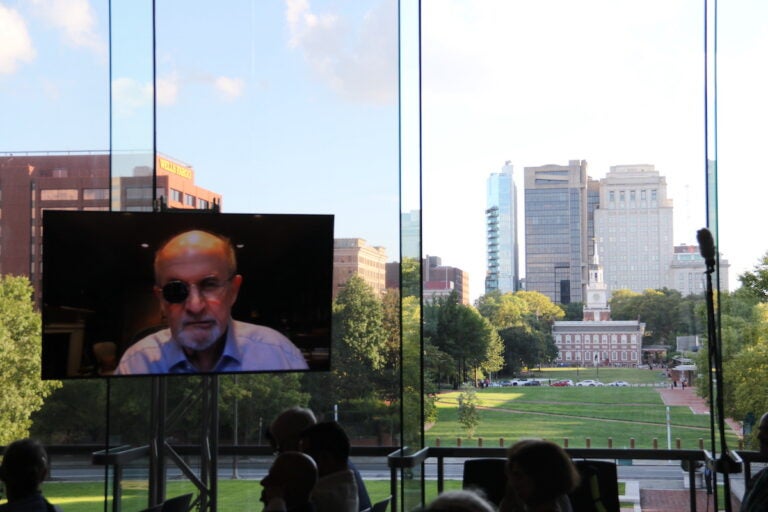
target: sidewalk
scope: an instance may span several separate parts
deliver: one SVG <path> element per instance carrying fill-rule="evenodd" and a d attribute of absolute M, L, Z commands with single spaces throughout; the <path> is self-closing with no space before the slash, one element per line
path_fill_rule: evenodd
<path fill-rule="evenodd" d="M 688 489 L 682 490 L 640 489 L 640 507 L 643 512 L 676 512 L 690 510 L 690 497 Z M 676 406 L 688 406 L 694 414 L 710 414 L 709 407 L 703 399 L 697 396 L 695 387 L 688 387 L 684 388 L 671 388 L 657 389 L 665 405 Z M 712 501 L 712 495 L 708 496 L 704 490 L 696 490 L 697 512 L 702 511 L 714 510 L 714 505 Z M 732 481 L 732 494 L 731 501 L 733 505 L 733 510 L 738 510 L 740 503 L 736 496 L 743 495 L 743 484 Z M 737 435 L 741 435 L 742 428 L 740 423 L 728 417 L 725 422 Z"/>
<path fill-rule="evenodd" d="M 680 387 L 672 388 L 657 388 L 665 405 L 676 406 L 688 406 L 694 414 L 710 414 L 710 409 L 706 402 L 696 394 L 696 388 L 688 386 L 684 390 Z M 742 427 L 740 423 L 730 418 L 726 418 L 727 425 L 740 437 L 742 433 Z"/>
<path fill-rule="evenodd" d="M 688 490 L 653 490 L 649 489 L 640 491 L 640 505 L 642 512 L 678 512 L 690 510 L 690 496 Z M 707 495 L 704 490 L 696 490 L 696 508 L 697 512 L 715 511 L 714 504 L 713 495 Z M 740 502 L 733 496 L 731 500 L 732 506 L 732 510 L 738 510 L 740 506 Z"/>

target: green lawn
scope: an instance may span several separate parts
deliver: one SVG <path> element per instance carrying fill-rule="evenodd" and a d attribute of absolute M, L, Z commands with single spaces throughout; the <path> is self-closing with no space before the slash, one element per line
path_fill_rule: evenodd
<path fill-rule="evenodd" d="M 532 370 L 525 375 L 535 378 L 543 378 L 555 380 L 564 379 L 570 379 L 575 382 L 579 380 L 590 379 L 595 379 L 607 383 L 613 381 L 622 380 L 632 384 L 647 383 L 645 384 L 668 382 L 663 369 L 655 369 L 651 370 L 647 369 L 625 368 L 582 367 L 578 369 L 574 368 L 543 368 L 541 371 L 537 370 Z"/>
<path fill-rule="evenodd" d="M 71 483 L 49 482 L 44 485 L 44 493 L 52 503 L 62 506 L 65 511 L 88 512 L 104 512 L 103 494 L 104 490 L 102 483 Z M 222 512 L 238 512 L 261 511 L 264 505 L 259 502 L 261 487 L 257 481 L 233 480 L 219 480 L 219 503 L 218 509 Z M 147 507 L 147 491 L 146 482 L 125 481 L 123 488 L 124 496 L 121 509 L 125 512 L 135 512 Z M 376 502 L 390 495 L 390 482 L 386 480 L 367 480 L 366 486 L 372 501 Z M 167 496 L 174 496 L 194 491 L 191 484 L 179 482 L 169 482 Z M 437 496 L 437 481 L 427 481 L 425 501 L 429 502 Z M 461 489 L 461 480 L 445 480 L 444 490 Z M 624 483 L 620 482 L 620 494 L 624 492 Z M 111 499 L 109 508 L 111 512 Z"/>
<path fill-rule="evenodd" d="M 52 503 L 59 505 L 66 511 L 85 512 L 104 512 L 104 487 L 102 483 L 90 483 L 48 482 L 44 484 L 44 493 Z M 261 512 L 263 504 L 259 501 L 262 487 L 259 482 L 254 480 L 219 480 L 218 510 L 222 512 Z M 123 488 L 122 511 L 127 512 L 136 512 L 147 507 L 147 481 L 124 481 Z M 390 495 L 390 480 L 370 480 L 365 483 L 373 503 Z M 196 491 L 193 486 L 186 482 L 168 482 L 167 496 L 170 497 Z M 427 482 L 427 499 L 433 499 L 437 493 L 436 482 Z M 460 488 L 461 481 L 446 481 L 446 489 Z M 109 499 L 109 509 L 111 512 L 111 499 Z"/>
<path fill-rule="evenodd" d="M 587 437 L 591 440 L 591 447 L 608 447 L 608 438 L 612 439 L 614 448 L 630 448 L 630 439 L 635 439 L 635 448 L 652 448 L 655 437 L 660 448 L 667 448 L 666 408 L 656 388 L 650 387 L 544 387 L 521 387 L 489 388 L 476 391 L 481 404 L 480 422 L 473 437 L 482 437 L 486 446 L 499 446 L 501 438 L 508 445 L 522 438 L 533 437 L 547 438 L 562 444 L 567 437 L 569 447 L 585 447 Z M 467 440 L 465 432 L 457 420 L 457 392 L 442 392 L 437 397 L 438 421 L 427 430 L 427 445 L 435 446 L 439 438 L 441 446 L 456 446 L 458 437 L 462 438 L 462 446 L 477 446 L 477 439 Z M 709 415 L 694 415 L 688 407 L 670 406 L 670 417 L 672 448 L 679 437 L 683 449 L 698 449 L 700 439 L 709 440 Z M 601 369 L 600 373 L 610 373 L 610 379 L 639 383 L 653 383 L 661 378 L 658 371 L 627 369 Z M 553 369 L 541 374 L 564 374 L 566 378 L 574 378 L 575 369 Z M 729 442 L 736 447 L 737 437 L 731 433 Z M 581 369 L 581 378 L 588 378 Z"/>

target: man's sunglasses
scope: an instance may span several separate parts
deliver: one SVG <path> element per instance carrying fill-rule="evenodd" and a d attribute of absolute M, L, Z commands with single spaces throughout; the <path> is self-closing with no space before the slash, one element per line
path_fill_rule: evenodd
<path fill-rule="evenodd" d="M 206 278 L 195 285 L 179 280 L 173 280 L 163 285 L 161 289 L 164 300 L 173 304 L 180 304 L 187 300 L 191 292 L 192 287 L 196 287 L 200 296 L 206 299 L 216 299 L 221 298 L 222 293 L 227 283 L 233 279 L 234 275 L 224 281 L 214 278 Z"/>

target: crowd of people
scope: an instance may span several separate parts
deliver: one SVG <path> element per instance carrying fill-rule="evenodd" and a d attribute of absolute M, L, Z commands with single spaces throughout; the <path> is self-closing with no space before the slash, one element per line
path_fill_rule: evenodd
<path fill-rule="evenodd" d="M 372 503 L 360 473 L 350 461 L 350 439 L 339 423 L 332 421 L 318 422 L 313 412 L 308 408 L 294 407 L 282 412 L 268 427 L 267 436 L 275 455 L 267 474 L 261 481 L 262 488 L 261 497 L 265 512 L 371 512 Z M 581 482 L 579 472 L 566 451 L 553 442 L 537 439 L 524 439 L 508 448 L 505 465 L 506 481 L 504 496 L 498 504 L 487 500 L 482 490 L 472 488 L 444 492 L 423 508 L 423 512 L 574 512 L 569 496 Z M 4 451 L 0 469 L 0 480 L 3 484 L 5 503 L 0 504 L 0 512 L 61 512 L 60 508 L 47 501 L 41 491 L 41 486 L 48 474 L 48 458 L 44 447 L 33 439 L 23 439 L 10 444 Z M 748 482 L 741 508 L 742 512 L 768 511 L 768 469 L 758 473 Z M 757 436 L 761 454 L 768 455 L 768 412 L 760 419 Z"/>

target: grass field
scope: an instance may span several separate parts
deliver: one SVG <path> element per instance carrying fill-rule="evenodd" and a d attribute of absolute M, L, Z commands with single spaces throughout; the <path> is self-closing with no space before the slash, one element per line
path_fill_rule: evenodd
<path fill-rule="evenodd" d="M 606 368 L 577 370 L 570 368 L 560 368 L 531 373 L 534 378 L 558 380 L 565 379 L 580 380 L 597 377 L 600 381 L 624 380 L 638 387 L 550 387 L 546 385 L 535 387 L 511 387 L 478 389 L 477 394 L 480 404 L 480 423 L 473 436 L 483 438 L 485 446 L 498 446 L 501 438 L 508 445 L 522 438 L 539 437 L 550 439 L 562 444 L 566 438 L 570 447 L 585 447 L 589 438 L 591 447 L 608 447 L 609 437 L 614 448 L 630 448 L 630 439 L 635 439 L 635 448 L 652 448 L 655 438 L 659 448 L 667 448 L 667 409 L 653 384 L 667 384 L 663 370 Z M 438 421 L 427 430 L 427 445 L 435 446 L 439 438 L 441 446 L 456 446 L 458 437 L 463 438 L 462 446 L 477 446 L 477 439 L 468 440 L 457 418 L 457 391 L 439 393 L 437 401 Z M 669 408 L 672 448 L 679 437 L 683 449 L 698 449 L 700 439 L 709 440 L 709 415 L 696 415 L 687 407 L 673 406 Z M 734 446 L 738 439 L 734 433 L 729 440 Z"/>
<path fill-rule="evenodd" d="M 89 512 L 104 512 L 104 487 L 102 483 L 94 483 L 46 482 L 43 489 L 44 493 L 53 504 L 60 505 L 64 511 Z M 259 501 L 262 487 L 258 481 L 248 480 L 219 480 L 218 510 L 222 512 L 260 512 L 264 505 Z M 127 512 L 134 512 L 147 508 L 147 482 L 125 481 L 123 487 L 122 511 Z M 390 495 L 390 480 L 372 480 L 365 483 L 373 503 Z M 167 496 L 170 497 L 192 492 L 196 493 L 192 484 L 185 482 L 168 482 Z M 427 500 L 431 499 L 437 494 L 436 485 L 433 481 L 427 488 Z M 446 489 L 460 488 L 460 481 L 445 481 Z M 108 507 L 111 512 L 111 498 Z"/>
<path fill-rule="evenodd" d="M 618 380 L 624 380 L 631 384 L 641 384 L 668 383 L 664 369 L 645 369 L 625 368 L 583 367 L 581 368 L 544 368 L 540 371 L 535 369 L 525 374 L 535 378 L 540 378 L 556 380 L 563 379 L 571 379 L 575 382 L 579 380 L 590 379 L 594 379 L 599 380 L 605 383 Z"/>
<path fill-rule="evenodd" d="M 650 448 L 655 437 L 660 448 L 666 448 L 666 407 L 653 384 L 667 382 L 660 370 L 614 369 L 601 368 L 596 372 L 594 368 L 577 370 L 568 368 L 533 372 L 533 378 L 579 380 L 596 378 L 604 382 L 622 380 L 643 386 L 623 388 L 531 387 L 488 388 L 476 391 L 481 402 L 480 423 L 473 440 L 463 439 L 463 446 L 477 446 L 477 436 L 484 439 L 484 446 L 499 446 L 499 439 L 503 438 L 506 446 L 521 438 L 538 437 L 550 439 L 561 444 L 567 437 L 570 447 L 584 447 L 589 437 L 592 447 L 607 447 L 609 438 L 613 438 L 613 448 L 629 447 L 629 438 L 635 438 L 637 448 Z M 69 483 L 47 482 L 43 490 L 51 501 L 67 510 L 82 512 L 104 512 L 104 487 L 102 483 Z M 223 512 L 261 511 L 263 507 L 259 500 L 262 486 L 257 481 L 219 480 L 218 509 Z M 434 446 L 439 437 L 442 446 L 455 446 L 457 437 L 465 437 L 457 418 L 457 392 L 443 392 L 438 395 L 438 421 L 426 431 L 427 445 Z M 708 439 L 709 416 L 695 415 L 686 407 L 670 407 L 672 439 L 681 438 L 683 448 L 698 449 L 698 439 Z M 147 482 L 125 481 L 123 485 L 123 511 L 138 512 L 147 505 Z M 376 501 L 390 495 L 390 482 L 386 480 L 366 481 L 372 500 Z M 170 481 L 166 496 L 174 496 L 194 491 L 193 486 L 186 482 Z M 436 481 L 426 483 L 427 502 L 437 494 Z M 459 481 L 445 481 L 446 490 L 460 487 Z M 731 435 L 730 443 L 735 443 L 736 435 Z"/>

